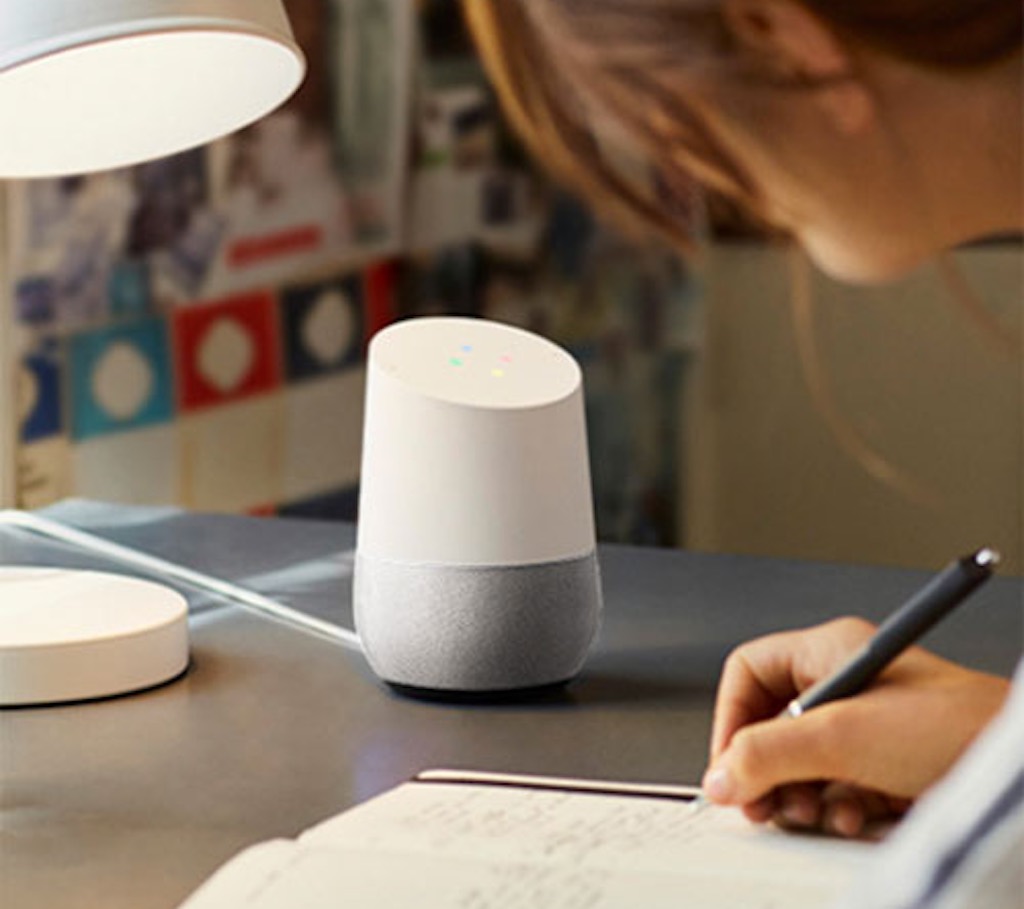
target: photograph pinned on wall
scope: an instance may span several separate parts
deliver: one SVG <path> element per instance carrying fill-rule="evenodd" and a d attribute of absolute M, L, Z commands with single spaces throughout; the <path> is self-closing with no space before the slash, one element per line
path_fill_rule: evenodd
<path fill-rule="evenodd" d="M 331 9 L 335 144 L 338 166 L 349 197 L 355 244 L 371 253 L 384 256 L 397 253 L 403 238 L 405 195 L 409 158 L 409 117 L 417 20 L 415 6 L 407 0 L 333 0 Z"/>
<path fill-rule="evenodd" d="M 483 228 L 482 205 L 486 176 L 496 162 L 497 122 L 491 101 L 485 88 L 478 85 L 463 85 L 427 91 L 420 95 L 415 122 L 416 136 L 410 219 L 410 245 L 414 251 L 425 252 L 476 239 Z"/>
<path fill-rule="evenodd" d="M 413 118 L 413 146 L 409 222 L 409 247 L 418 254 L 427 254 L 452 245 L 473 241 L 525 259 L 535 252 L 544 215 L 536 174 L 502 121 L 496 101 L 473 50 L 456 0 L 428 0 L 420 5 L 420 51 L 416 75 L 416 96 Z"/>
<path fill-rule="evenodd" d="M 12 182 L 8 196 L 10 206 L 11 268 L 14 276 L 16 316 L 23 325 L 33 328 L 72 330 L 100 322 L 109 316 L 109 286 L 118 262 L 123 259 L 127 225 L 137 200 L 131 172 L 123 170 L 67 178 Z"/>
<path fill-rule="evenodd" d="M 282 108 L 256 124 L 215 144 L 213 152 L 219 210 L 225 218 L 224 238 L 203 293 L 215 295 L 281 283 L 296 275 L 396 252 L 401 243 L 408 91 L 409 4 L 396 0 L 286 0 L 295 35 L 306 55 L 308 70 L 303 86 Z"/>
<path fill-rule="evenodd" d="M 211 205 L 209 157 L 202 148 L 140 165 L 133 169 L 136 203 L 129 222 L 125 246 L 125 259 L 118 265 L 110 289 L 112 314 L 116 316 L 136 316 L 146 308 L 146 297 L 159 302 L 158 309 L 190 301 L 204 291 L 225 227 L 225 218 Z"/>
<path fill-rule="evenodd" d="M 71 437 L 76 443 L 103 436 L 169 423 L 175 418 L 174 386 L 168 330 L 165 319 L 150 318 L 122 326 L 110 326 L 75 334 L 68 341 L 67 388 Z"/>
<path fill-rule="evenodd" d="M 214 144 L 211 153 L 217 206 L 225 218 L 224 238 L 204 292 L 215 296 L 260 286 L 272 286 L 298 271 L 314 267 L 348 249 L 352 236 L 349 202 L 334 164 L 329 36 L 323 26 L 331 12 L 330 0 L 291 0 L 286 4 L 295 35 L 306 57 L 308 69 L 303 85 L 285 105 L 259 122 Z"/>
<path fill-rule="evenodd" d="M 281 386 L 281 359 L 277 299 L 269 292 L 248 292 L 234 295 L 176 312 L 173 318 L 173 352 L 178 401 L 181 413 L 190 413 L 269 394 Z"/>
<path fill-rule="evenodd" d="M 16 315 L 23 326 L 43 331 L 72 332 L 114 321 L 147 317 L 194 298 L 206 282 L 223 231 L 223 219 L 211 206 L 207 150 L 197 149 L 130 168 L 82 176 L 14 182 L 11 186 L 12 268 L 15 278 Z"/>
<path fill-rule="evenodd" d="M 362 358 L 365 330 L 364 300 L 365 296 L 362 274 L 354 274 L 325 281 L 291 286 L 282 290 L 280 300 L 284 369 L 288 382 L 300 382 L 319 378 L 357 366 Z"/>

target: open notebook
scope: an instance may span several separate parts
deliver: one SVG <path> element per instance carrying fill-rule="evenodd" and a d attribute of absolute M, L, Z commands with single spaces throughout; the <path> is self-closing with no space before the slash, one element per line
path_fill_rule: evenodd
<path fill-rule="evenodd" d="M 796 909 L 828 906 L 841 894 L 873 849 L 870 845 L 788 834 L 751 825 L 737 811 L 712 807 L 694 809 L 695 789 L 453 771 L 432 771 L 310 829 L 294 841 L 276 840 L 249 848 L 223 867 L 186 902 L 181 909 L 403 909 L 416 906 L 439 909 L 677 909 L 681 906 L 738 909 Z"/>

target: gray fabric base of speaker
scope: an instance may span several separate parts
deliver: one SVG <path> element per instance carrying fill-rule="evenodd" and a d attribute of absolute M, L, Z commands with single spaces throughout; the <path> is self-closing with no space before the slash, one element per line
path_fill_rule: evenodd
<path fill-rule="evenodd" d="M 491 567 L 405 564 L 357 555 L 354 580 L 355 623 L 371 666 L 380 678 L 393 685 L 429 692 L 502 693 L 542 687 L 567 681 L 579 673 L 600 625 L 602 602 L 597 553 L 577 559 L 524 566 Z"/>

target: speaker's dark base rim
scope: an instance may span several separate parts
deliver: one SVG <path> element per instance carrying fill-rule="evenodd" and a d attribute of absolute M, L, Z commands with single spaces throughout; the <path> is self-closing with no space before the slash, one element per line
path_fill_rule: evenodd
<path fill-rule="evenodd" d="M 386 684 L 395 692 L 411 699 L 434 702 L 465 704 L 510 704 L 543 700 L 560 695 L 574 678 L 570 677 L 553 683 L 517 688 L 494 690 L 480 690 L 434 689 L 397 683 L 385 680 Z"/>

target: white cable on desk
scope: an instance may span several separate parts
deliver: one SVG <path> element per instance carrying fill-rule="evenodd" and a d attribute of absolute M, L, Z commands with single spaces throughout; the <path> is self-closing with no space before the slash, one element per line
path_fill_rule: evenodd
<path fill-rule="evenodd" d="M 351 649 L 362 651 L 361 641 L 355 632 L 303 613 L 260 594 L 237 585 L 104 539 L 53 520 L 19 510 L 0 510 L 0 526 L 8 526 L 58 541 L 169 578 L 227 599 L 256 612 Z"/>

